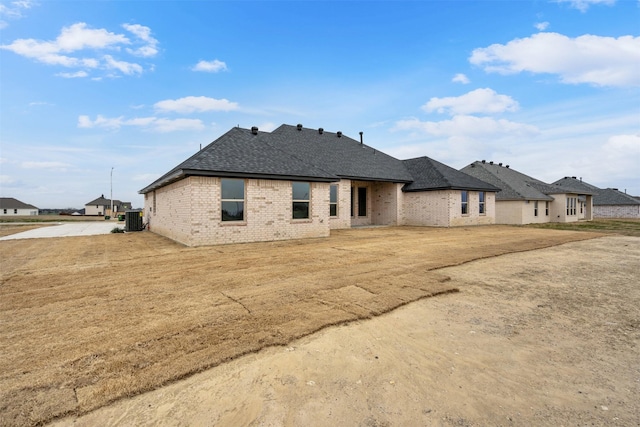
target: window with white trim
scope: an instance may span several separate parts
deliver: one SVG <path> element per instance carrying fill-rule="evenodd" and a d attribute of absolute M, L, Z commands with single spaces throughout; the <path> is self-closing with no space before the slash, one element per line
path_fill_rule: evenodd
<path fill-rule="evenodd" d="M 461 211 L 462 215 L 467 215 L 468 213 L 468 191 L 462 189 L 461 194 Z"/>
<path fill-rule="evenodd" d="M 482 192 L 482 191 L 478 193 L 479 199 L 479 214 L 483 215 L 483 214 L 487 213 L 485 211 L 485 192 Z"/>
<path fill-rule="evenodd" d="M 292 182 L 292 215 L 293 219 L 306 219 L 310 218 L 310 183 L 306 182 Z"/>
<path fill-rule="evenodd" d="M 241 179 L 221 179 L 221 221 L 244 221 L 245 189 L 245 182 Z"/>
<path fill-rule="evenodd" d="M 329 209 L 330 217 L 334 217 L 338 216 L 338 185 L 330 185 L 330 194 Z"/>

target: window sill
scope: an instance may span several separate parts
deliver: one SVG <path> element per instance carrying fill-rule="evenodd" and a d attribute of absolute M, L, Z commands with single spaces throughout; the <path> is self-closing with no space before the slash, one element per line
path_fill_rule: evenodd
<path fill-rule="evenodd" d="M 230 226 L 247 226 L 247 222 L 245 221 L 220 221 L 220 226 L 225 226 L 223 227 Z"/>
<path fill-rule="evenodd" d="M 290 223 L 293 224 L 297 224 L 312 223 L 313 221 L 314 220 L 307 218 L 303 218 L 305 219 L 294 219 L 290 220 Z"/>

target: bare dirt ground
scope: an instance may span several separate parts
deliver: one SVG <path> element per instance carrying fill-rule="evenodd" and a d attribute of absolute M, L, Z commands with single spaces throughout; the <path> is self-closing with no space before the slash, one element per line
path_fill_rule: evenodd
<path fill-rule="evenodd" d="M 472 260 L 592 238 L 594 234 L 506 227 L 479 227 L 468 229 L 395 228 L 342 231 L 328 239 L 188 249 L 149 233 L 28 241 L 1 242 L 0 329 L 0 422 L 9 425 L 42 423 L 67 414 L 82 414 L 119 399 L 174 382 L 152 393 L 120 401 L 79 418 L 61 419 L 62 424 L 275 425 L 323 425 L 341 422 L 346 425 L 500 425 L 561 424 L 632 425 L 640 419 L 635 398 L 640 380 L 638 349 L 638 275 L 640 240 L 634 237 L 609 237 L 468 263 Z M 421 300 L 384 316 L 365 320 L 416 299 Z M 182 381 L 174 381 L 211 367 L 215 368 Z M 421 299 L 458 289 L 462 292 Z"/>

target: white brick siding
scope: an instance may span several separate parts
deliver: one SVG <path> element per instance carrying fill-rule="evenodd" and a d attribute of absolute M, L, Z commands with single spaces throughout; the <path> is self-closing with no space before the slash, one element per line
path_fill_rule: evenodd
<path fill-rule="evenodd" d="M 594 212 L 594 218 L 640 218 L 640 205 L 629 205 L 623 206 L 605 205 L 593 206 Z"/>
<path fill-rule="evenodd" d="M 152 231 L 165 236 L 189 246 L 281 240 L 314 237 L 325 237 L 329 235 L 329 183 L 310 183 L 311 190 L 310 203 L 310 219 L 292 220 L 292 189 L 290 181 L 245 179 L 245 220 L 240 222 L 221 221 L 220 178 L 214 177 L 189 177 L 155 191 L 156 208 L 153 212 L 153 191 L 145 196 L 145 212 Z"/>

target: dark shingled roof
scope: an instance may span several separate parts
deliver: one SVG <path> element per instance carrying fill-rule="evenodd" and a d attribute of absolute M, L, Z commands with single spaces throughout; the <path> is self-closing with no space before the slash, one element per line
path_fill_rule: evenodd
<path fill-rule="evenodd" d="M 414 178 L 413 182 L 406 184 L 403 188 L 403 192 L 448 189 L 498 192 L 499 188 L 486 182 L 448 166 L 426 156 L 402 161 Z"/>
<path fill-rule="evenodd" d="M 105 195 L 101 195 L 100 197 L 93 200 L 85 204 L 85 206 L 90 206 L 94 205 L 101 206 L 110 206 L 111 204 L 111 199 L 108 199 L 103 196 Z M 123 202 L 119 200 L 113 199 L 113 202 L 114 206 L 131 206 L 131 202 Z"/>
<path fill-rule="evenodd" d="M 273 138 L 271 133 L 261 132 L 253 134 L 251 130 L 239 128 L 232 129 L 177 166 L 154 182 L 139 192 L 143 194 L 188 176 L 195 175 L 203 176 L 244 177 L 271 179 L 284 179 L 329 182 L 338 181 L 339 177 L 282 149 Z"/>
<path fill-rule="evenodd" d="M 6 197 L 0 197 L 0 209 L 39 209 L 34 206 L 20 201 L 14 198 Z"/>
<path fill-rule="evenodd" d="M 631 205 L 640 205 L 640 202 L 635 197 L 611 188 L 602 189 L 572 177 L 565 177 L 554 182 L 554 185 L 560 185 L 569 188 L 574 188 L 578 190 L 587 190 L 594 194 L 593 199 L 593 206 L 616 205 L 620 206 Z"/>
<path fill-rule="evenodd" d="M 551 185 L 499 164 L 477 161 L 465 167 L 461 171 L 491 184 L 503 190 L 496 195 L 496 200 L 532 200 L 553 201 L 551 194 L 592 194 L 592 192 L 582 191 L 578 191 L 558 185 Z"/>
<path fill-rule="evenodd" d="M 261 132 L 238 128 L 232 129 L 140 191 L 144 194 L 188 176 L 209 176 L 334 182 L 343 179 L 405 183 L 404 191 L 424 191 L 448 188 L 489 191 L 499 191 L 497 187 L 481 181 L 426 157 L 402 161 L 346 136 L 339 132 L 335 133 L 317 129 L 310 129 L 299 126 L 282 125 L 272 132 Z"/>
<path fill-rule="evenodd" d="M 307 163 L 311 163 L 342 178 L 373 181 L 410 182 L 414 179 L 401 161 L 344 135 L 338 137 L 338 133 L 324 131 L 320 133 L 318 129 L 301 128 L 299 131 L 296 126 L 282 125 L 271 133 L 278 147 L 302 159 Z"/>

